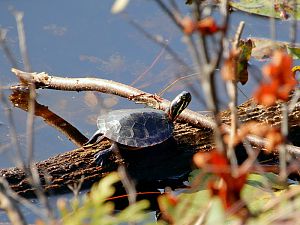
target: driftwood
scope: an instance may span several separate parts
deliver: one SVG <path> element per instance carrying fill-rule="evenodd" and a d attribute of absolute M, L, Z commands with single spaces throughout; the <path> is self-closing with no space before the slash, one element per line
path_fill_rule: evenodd
<path fill-rule="evenodd" d="M 60 193 L 70 191 L 67 185 L 76 185 L 83 176 L 83 188 L 89 187 L 108 173 L 117 169 L 117 164 L 116 159 L 113 158 L 111 164 L 105 168 L 98 166 L 94 163 L 94 154 L 99 151 L 109 147 L 110 143 L 107 141 L 102 141 L 99 145 L 84 149 L 85 148 L 79 148 L 50 158 L 44 161 L 38 162 L 36 166 L 41 177 L 41 181 L 46 192 L 51 193 Z M 175 138 L 183 142 L 179 143 L 179 148 L 187 148 L 182 153 L 172 158 L 172 162 L 160 162 L 160 168 L 158 158 L 154 169 L 153 167 L 154 164 L 150 162 L 146 165 L 144 164 L 140 170 L 146 171 L 159 170 L 163 173 L 167 166 L 167 164 L 172 164 L 172 170 L 178 170 L 178 175 L 185 174 L 190 171 L 191 159 L 193 153 L 202 149 L 207 150 L 211 150 L 211 139 L 212 133 L 209 129 L 207 132 L 199 133 L 198 129 L 184 124 L 176 124 Z M 30 197 L 34 197 L 34 191 L 31 187 L 23 171 L 17 168 L 0 169 L 0 176 L 5 177 L 13 190 L 14 190 L 23 196 Z M 141 176 L 146 176 L 142 183 L 149 185 L 148 180 L 153 187 L 157 184 L 154 183 L 156 177 L 147 177 L 147 174 L 140 172 Z M 172 183 L 172 179 L 165 184 L 166 185 Z M 178 176 L 178 183 L 181 181 Z M 159 185 L 164 186 L 161 182 Z M 194 141 L 198 139 L 198 143 Z M 185 159 L 182 158 L 184 155 Z"/>
<path fill-rule="evenodd" d="M 39 172 L 44 189 L 48 193 L 61 193 L 69 191 L 68 185 L 76 185 L 83 176 L 83 188 L 88 188 L 95 182 L 99 180 L 108 173 L 117 169 L 117 164 L 113 159 L 110 168 L 102 168 L 95 165 L 93 155 L 99 150 L 105 149 L 110 145 L 108 141 L 103 141 L 97 146 L 85 149 L 79 148 L 56 156 L 36 164 Z M 194 153 L 200 151 L 210 151 L 213 147 L 212 135 L 213 133 L 211 129 L 199 129 L 186 124 L 176 123 L 174 134 L 175 139 L 177 139 L 179 149 L 183 149 L 182 153 L 173 158 L 169 163 L 173 165 L 172 169 L 181 169 L 178 174 L 184 174 L 190 171 L 191 159 Z M 0 169 L 0 176 L 5 177 L 10 184 L 11 188 L 23 196 L 30 197 L 34 197 L 34 191 L 31 187 L 23 171 L 16 168 Z M 240 106 L 238 110 L 241 119 L 250 120 L 250 117 L 260 122 L 264 122 L 267 120 L 272 124 L 277 124 L 280 120 L 280 110 L 273 110 L 277 107 L 267 109 L 261 108 L 264 114 L 258 114 L 258 110 L 250 116 L 245 117 L 246 107 L 250 106 L 251 102 L 249 101 Z M 300 146 L 300 128 L 299 107 L 298 112 L 290 114 L 291 128 L 291 140 L 293 140 L 295 145 Z M 163 183 L 159 182 L 155 183 L 155 177 L 149 177 L 149 180 L 146 179 L 141 181 L 141 186 L 147 186 L 151 188 L 156 188 L 157 186 L 172 185 L 173 180 L 167 180 Z M 156 164 L 156 169 L 162 172 L 167 168 L 166 162 L 160 162 L 161 166 L 159 168 Z M 224 122 L 228 122 L 229 111 L 225 111 L 221 114 Z M 152 164 L 150 163 L 143 168 L 143 171 L 153 170 Z M 176 181 L 175 186 L 178 186 L 180 182 L 187 178 L 183 176 Z M 144 173 L 140 176 L 146 176 Z"/>
<path fill-rule="evenodd" d="M 139 190 L 149 191 L 159 187 L 162 188 L 166 186 L 179 187 L 186 178 L 187 174 L 191 171 L 192 157 L 195 152 L 202 151 L 209 151 L 214 147 L 212 127 L 209 126 L 201 128 L 184 123 L 176 123 L 175 126 L 174 137 L 178 144 L 176 150 L 173 152 L 173 145 L 167 146 L 169 150 L 153 149 L 149 150 L 149 155 L 144 160 L 143 155 L 148 154 L 143 150 L 138 157 L 130 162 L 124 162 L 127 167 L 131 172 Z M 64 193 L 69 191 L 68 185 L 73 185 L 78 183 L 81 178 L 83 178 L 82 188 L 87 188 L 110 172 L 117 169 L 119 161 L 114 157 L 111 158 L 111 163 L 107 164 L 103 167 L 97 166 L 94 162 L 94 154 L 99 151 L 109 147 L 109 141 L 105 140 L 96 146 L 85 148 L 80 148 L 58 155 L 36 164 L 41 180 L 42 186 L 48 194 Z M 251 99 L 238 107 L 238 111 L 239 119 L 243 122 L 250 120 L 255 120 L 259 122 L 266 122 L 272 125 L 276 126 L 280 125 L 281 117 L 280 104 L 266 109 L 256 105 L 254 108 Z M 27 197 L 34 197 L 34 191 L 30 185 L 23 171 L 17 168 L 0 169 L 0 176 L 5 177 L 12 189 L 21 195 Z M 300 146 L 299 140 L 300 132 L 300 106 L 298 101 L 293 111 L 289 114 L 290 138 L 294 145 Z M 220 115 L 224 124 L 229 124 L 230 112 L 224 111 Z M 269 155 L 270 158 L 274 157 Z"/>

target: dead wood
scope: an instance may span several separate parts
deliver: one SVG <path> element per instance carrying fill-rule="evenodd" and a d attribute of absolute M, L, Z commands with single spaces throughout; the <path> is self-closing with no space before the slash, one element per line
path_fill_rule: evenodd
<path fill-rule="evenodd" d="M 107 141 L 102 141 L 99 145 L 84 149 L 85 148 L 80 148 L 64 153 L 58 155 L 37 163 L 36 164 L 41 180 L 42 185 L 47 194 L 54 194 L 68 192 L 70 191 L 68 185 L 76 185 L 83 176 L 83 188 L 88 188 L 95 182 L 99 180 L 108 173 L 117 169 L 117 163 L 115 158 L 112 158 L 110 164 L 104 168 L 97 166 L 94 162 L 94 154 L 97 152 L 109 147 L 110 143 Z M 184 174 L 190 171 L 191 159 L 193 152 L 201 150 L 209 150 L 213 147 L 211 145 L 212 130 L 202 131 L 200 133 L 198 128 L 193 128 L 185 124 L 176 124 L 175 137 L 179 142 L 179 149 L 184 149 L 184 151 L 180 151 L 182 154 L 175 155 L 169 163 L 173 164 L 172 170 L 177 170 L 179 175 Z M 0 176 L 5 177 L 12 189 L 22 196 L 29 197 L 34 197 L 34 191 L 31 187 L 23 171 L 17 168 L 0 169 Z M 166 162 L 159 162 L 159 158 L 157 162 L 160 167 L 153 168 L 153 163 L 149 162 L 149 165 L 144 165 L 140 169 L 144 171 L 156 169 L 161 171 L 163 174 L 166 167 Z M 146 177 L 141 182 L 148 185 L 152 180 L 155 187 L 155 177 Z M 160 180 L 158 185 L 166 185 L 169 183 L 162 184 Z M 139 177 L 145 176 L 145 174 L 140 174 Z M 186 166 L 181 170 L 183 164 Z"/>
<path fill-rule="evenodd" d="M 118 164 L 113 157 L 110 164 L 104 168 L 95 165 L 93 156 L 97 152 L 106 148 L 111 144 L 107 141 L 102 141 L 99 145 L 84 149 L 80 148 L 52 157 L 44 161 L 38 162 L 36 165 L 40 174 L 43 187 L 48 194 L 53 194 L 69 192 L 68 185 L 73 185 L 79 182 L 80 178 L 83 177 L 83 188 L 88 188 L 95 182 L 99 180 L 109 172 L 116 170 Z M 210 151 L 214 146 L 212 137 L 214 132 L 208 128 L 196 128 L 187 124 L 177 123 L 175 125 L 174 137 L 178 142 L 179 153 L 172 157 L 172 159 L 167 161 L 160 161 L 158 156 L 155 168 L 163 173 L 166 168 L 170 168 L 177 171 L 179 175 L 187 173 L 191 170 L 191 160 L 194 153 L 200 151 Z M 271 108 L 266 109 L 262 107 L 258 107 L 252 108 L 251 99 L 238 107 L 238 115 L 242 122 L 252 119 L 261 122 L 268 122 L 273 125 L 278 125 L 281 118 L 280 109 L 278 105 Z M 30 197 L 34 197 L 34 191 L 29 184 L 23 171 L 16 168 L 0 169 L 0 176 L 5 177 L 10 184 L 11 188 L 23 196 Z M 143 171 L 153 170 L 153 162 L 149 162 L 149 164 L 137 169 L 141 169 L 138 177 L 145 177 L 139 181 L 141 186 L 149 186 L 150 183 L 153 188 L 165 185 L 173 185 L 174 180 L 158 181 L 156 177 L 148 177 Z M 299 146 L 300 126 L 299 106 L 296 111 L 291 113 L 289 118 L 291 130 L 290 138 L 294 141 L 294 144 Z M 221 113 L 223 122 L 229 123 L 229 112 L 225 111 Z M 179 184 L 182 180 L 187 178 L 184 176 L 179 176 L 175 186 Z M 273 158 L 275 155 L 268 155 L 269 158 Z"/>
<path fill-rule="evenodd" d="M 203 124 L 208 126 L 189 125 L 188 123 L 175 123 L 174 138 L 178 141 L 177 151 L 166 151 L 162 148 L 158 150 L 154 150 L 155 157 L 145 163 L 131 162 L 131 165 L 125 164 L 128 168 L 135 168 L 134 177 L 139 187 L 155 188 L 169 186 L 178 187 L 192 169 L 192 157 L 195 152 L 212 150 L 214 146 L 213 139 L 213 124 L 211 124 L 212 119 L 202 115 Z M 68 187 L 78 183 L 83 176 L 83 182 L 82 187 L 87 188 L 110 172 L 116 170 L 118 163 L 116 158 L 112 157 L 109 164 L 104 167 L 97 166 L 94 162 L 94 154 L 109 147 L 109 142 L 104 139 L 99 145 L 87 148 L 79 148 L 50 158 L 44 161 L 36 163 L 37 168 L 41 179 L 42 186 L 47 194 L 54 194 L 68 192 L 70 191 Z M 238 116 L 241 122 L 245 122 L 251 120 L 255 120 L 259 122 L 265 122 L 275 126 L 280 125 L 281 117 L 281 109 L 279 105 L 266 109 L 260 106 L 254 105 L 251 99 L 238 107 Z M 23 171 L 17 168 L 0 169 L 0 176 L 5 177 L 12 189 L 21 195 L 27 197 L 34 197 L 34 191 L 30 185 Z M 299 100 L 295 108 L 289 115 L 289 124 L 292 131 L 290 137 L 294 144 L 299 146 L 300 105 L 299 107 Z M 230 112 L 225 111 L 220 114 L 223 124 L 229 124 Z M 145 97 L 143 93 L 135 93 L 135 96 L 140 100 Z M 169 176 L 170 171 L 175 173 Z M 261 150 L 261 145 L 257 145 Z M 38 81 L 36 84 L 41 85 Z"/>
<path fill-rule="evenodd" d="M 43 88 L 67 91 L 97 91 L 105 93 L 117 95 L 137 102 L 146 104 L 152 107 L 164 110 L 171 105 L 169 101 L 124 84 L 109 80 L 94 78 L 68 78 L 52 76 L 44 72 L 40 73 L 30 73 L 19 70 L 13 68 L 12 71 L 20 80 L 35 84 L 36 88 Z M 214 118 L 208 117 L 188 109 L 185 109 L 179 116 L 177 120 L 183 122 L 189 123 L 195 127 L 202 128 L 215 129 L 216 126 Z M 246 138 L 250 143 L 263 148 L 267 145 L 270 140 L 253 135 L 247 135 Z M 286 148 L 289 153 L 300 156 L 300 148 L 292 145 L 287 144 Z M 231 128 L 227 124 L 223 123 L 222 126 L 223 131 L 229 133 Z M 253 110 L 249 107 L 246 113 L 247 114 L 248 110 Z M 295 107 L 299 110 L 299 108 Z"/>

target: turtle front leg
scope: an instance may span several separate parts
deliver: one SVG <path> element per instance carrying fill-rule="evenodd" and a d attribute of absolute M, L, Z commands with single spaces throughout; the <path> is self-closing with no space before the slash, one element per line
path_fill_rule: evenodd
<path fill-rule="evenodd" d="M 119 155 L 119 151 L 118 146 L 116 142 L 113 142 L 111 146 L 108 148 L 101 151 L 100 151 L 93 156 L 95 156 L 95 160 L 96 164 L 102 167 L 105 162 L 111 162 L 110 159 L 113 154 L 115 154 L 117 156 Z"/>

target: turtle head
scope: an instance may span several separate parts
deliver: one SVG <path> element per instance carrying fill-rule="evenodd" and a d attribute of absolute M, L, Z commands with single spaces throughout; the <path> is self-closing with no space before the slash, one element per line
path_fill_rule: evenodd
<path fill-rule="evenodd" d="M 167 114 L 169 118 L 170 121 L 175 121 L 176 119 L 183 110 L 187 107 L 191 100 L 191 94 L 188 92 L 184 91 L 175 97 L 175 98 L 170 104 L 169 108 L 167 110 Z"/>

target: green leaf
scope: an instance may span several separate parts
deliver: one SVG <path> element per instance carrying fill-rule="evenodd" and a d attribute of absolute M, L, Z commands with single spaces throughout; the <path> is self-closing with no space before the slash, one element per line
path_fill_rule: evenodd
<path fill-rule="evenodd" d="M 136 203 L 137 204 L 130 205 L 119 213 L 118 214 L 118 218 L 120 222 L 138 222 L 146 219 L 150 216 L 146 214 L 145 215 L 145 210 L 149 208 L 150 205 L 148 200 L 142 200 Z M 132 216 L 133 214 L 134 216 L 134 217 Z"/>
<path fill-rule="evenodd" d="M 214 180 L 216 177 L 215 175 L 211 173 L 206 173 L 208 172 L 201 170 L 203 169 L 194 169 L 189 175 L 188 179 L 189 183 L 193 183 L 195 182 L 199 184 L 197 188 L 197 190 L 202 190 L 206 189 L 207 185 L 207 184 L 210 180 Z M 199 182 L 199 179 L 201 180 L 200 184 Z"/>
<path fill-rule="evenodd" d="M 248 40 L 240 40 L 238 44 L 238 46 L 241 52 L 237 61 L 237 77 L 239 82 L 243 85 L 247 83 L 248 79 L 248 62 L 251 56 L 252 50 L 255 46 L 254 42 L 250 39 L 246 39 Z"/>
<path fill-rule="evenodd" d="M 185 224 L 194 224 L 196 219 L 198 218 L 200 213 L 205 211 L 208 205 L 211 198 L 209 190 L 203 190 L 205 191 L 200 191 L 188 193 L 182 193 L 177 196 L 178 200 L 178 203 L 174 205 L 173 203 L 169 201 L 167 196 L 162 196 L 158 198 L 160 208 L 166 217 L 175 222 L 174 224 L 178 225 Z"/>
<path fill-rule="evenodd" d="M 225 211 L 222 203 L 220 199 L 220 198 L 215 197 L 213 198 L 212 199 L 210 209 L 207 215 L 207 220 L 206 224 L 210 225 L 216 225 L 216 224 L 220 225 L 222 224 L 226 224 L 226 220 Z"/>
<path fill-rule="evenodd" d="M 298 3 L 297 5 L 297 9 L 293 11 L 292 2 L 293 1 L 285 1 L 288 3 L 283 3 L 277 4 L 275 1 L 271 0 L 233 0 L 229 2 L 230 6 L 241 11 L 245 11 L 246 12 L 263 16 L 278 18 L 283 18 L 285 14 L 290 16 L 296 13 L 295 19 L 300 19 L 300 7 Z"/>
<path fill-rule="evenodd" d="M 293 56 L 293 59 L 300 59 L 300 48 L 287 46 L 288 53 Z"/>
<path fill-rule="evenodd" d="M 115 190 L 114 186 L 112 185 L 120 180 L 118 173 L 112 173 L 110 174 L 102 179 L 99 183 L 94 185 L 89 196 L 89 200 L 95 201 L 99 203 L 99 202 L 103 202 L 107 200 L 106 199 L 110 197 L 114 194 Z"/>
<path fill-rule="evenodd" d="M 116 225 L 124 223 L 133 222 L 142 222 L 146 220 L 149 216 L 144 212 L 149 206 L 149 202 L 145 200 L 137 202 L 129 206 L 119 213 L 115 213 L 114 203 L 106 200 L 113 195 L 115 191 L 114 184 L 120 180 L 118 173 L 111 173 L 105 177 L 97 184 L 93 186 L 90 193 L 81 201 L 77 199 L 73 200 L 67 208 L 66 203 L 62 201 L 60 203 L 60 207 L 62 218 L 62 225 L 80 225 L 84 224 L 95 225 Z M 73 208 L 73 210 L 68 210 L 68 208 Z"/>
<path fill-rule="evenodd" d="M 280 181 L 279 176 L 273 173 L 265 173 L 261 174 L 250 174 L 248 177 L 247 183 L 250 185 L 257 187 L 264 188 L 269 188 L 280 190 L 286 189 L 288 186 L 289 185 L 285 182 Z"/>

